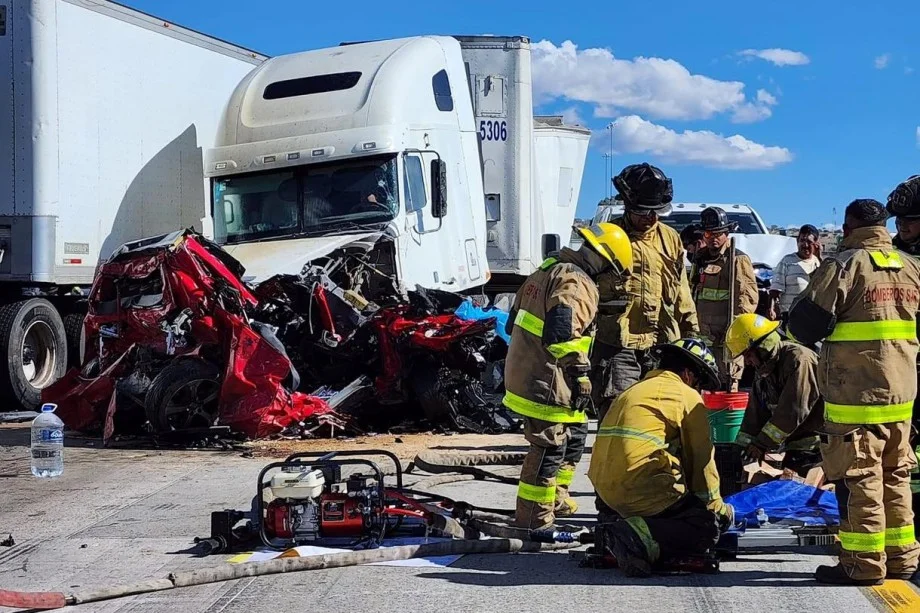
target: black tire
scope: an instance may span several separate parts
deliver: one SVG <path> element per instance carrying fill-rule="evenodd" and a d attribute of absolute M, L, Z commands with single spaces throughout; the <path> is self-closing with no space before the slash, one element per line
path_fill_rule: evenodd
<path fill-rule="evenodd" d="M 85 313 L 69 313 L 63 317 L 63 322 L 65 331 L 68 357 L 68 365 L 72 367 L 79 367 L 82 365 L 83 353 L 83 337 Z"/>
<path fill-rule="evenodd" d="M 220 372 L 213 364 L 199 359 L 179 359 L 168 364 L 153 380 L 145 398 L 145 409 L 147 418 L 156 432 L 180 431 L 192 428 L 206 428 L 217 424 L 220 388 Z"/>
<path fill-rule="evenodd" d="M 0 347 L 6 348 L 7 358 L 5 365 L 0 366 L 0 393 L 7 398 L 17 401 L 27 410 L 37 410 L 41 404 L 41 390 L 61 378 L 67 370 L 67 350 L 66 333 L 61 316 L 52 304 L 45 299 L 36 298 L 0 306 Z"/>

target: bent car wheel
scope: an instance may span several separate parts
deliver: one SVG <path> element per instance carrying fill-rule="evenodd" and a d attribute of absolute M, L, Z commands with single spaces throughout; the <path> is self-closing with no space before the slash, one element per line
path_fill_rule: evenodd
<path fill-rule="evenodd" d="M 145 398 L 145 410 L 148 419 L 156 432 L 180 431 L 195 428 L 207 428 L 217 424 L 220 389 L 220 374 L 218 369 L 208 362 L 197 359 L 181 359 L 169 363 L 154 379 Z"/>

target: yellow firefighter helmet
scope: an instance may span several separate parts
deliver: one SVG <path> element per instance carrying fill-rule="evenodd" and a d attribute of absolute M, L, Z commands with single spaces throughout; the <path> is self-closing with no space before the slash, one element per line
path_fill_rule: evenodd
<path fill-rule="evenodd" d="M 726 334 L 725 345 L 731 353 L 732 357 L 736 357 L 758 344 L 765 338 L 779 327 L 779 322 L 770 320 L 760 315 L 754 314 L 742 314 L 733 321 Z"/>
<path fill-rule="evenodd" d="M 623 229 L 616 225 L 608 222 L 601 222 L 588 227 L 579 227 L 578 231 L 588 245 L 614 267 L 615 272 L 621 275 L 632 273 L 633 259 L 632 247 L 628 237 Z"/>

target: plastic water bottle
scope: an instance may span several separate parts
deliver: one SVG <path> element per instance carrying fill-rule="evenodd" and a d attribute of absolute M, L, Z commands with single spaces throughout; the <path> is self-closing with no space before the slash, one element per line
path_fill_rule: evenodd
<path fill-rule="evenodd" d="M 42 405 L 40 414 L 33 420 L 31 428 L 31 471 L 34 476 L 44 478 L 49 478 L 61 476 L 63 472 L 64 424 L 54 413 L 58 405 L 49 403 Z"/>

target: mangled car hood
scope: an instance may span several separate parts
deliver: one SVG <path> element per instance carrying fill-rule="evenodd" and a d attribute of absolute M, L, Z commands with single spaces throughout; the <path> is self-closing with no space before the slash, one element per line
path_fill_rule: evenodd
<path fill-rule="evenodd" d="M 254 283 L 260 283 L 278 274 L 299 275 L 308 262 L 324 256 L 351 243 L 382 236 L 379 232 L 363 233 L 281 240 L 275 240 L 241 244 L 225 245 L 224 250 L 242 263 L 246 270 L 244 281 Z"/>

